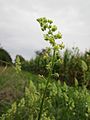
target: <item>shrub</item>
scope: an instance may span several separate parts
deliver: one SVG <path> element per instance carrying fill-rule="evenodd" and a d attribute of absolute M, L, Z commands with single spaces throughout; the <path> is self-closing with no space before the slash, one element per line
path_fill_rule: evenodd
<path fill-rule="evenodd" d="M 11 57 L 7 51 L 5 49 L 1 48 L 0 49 L 0 67 L 1 65 L 5 66 L 6 64 L 9 65 L 11 65 L 8 63 L 12 63 L 12 61 Z"/>

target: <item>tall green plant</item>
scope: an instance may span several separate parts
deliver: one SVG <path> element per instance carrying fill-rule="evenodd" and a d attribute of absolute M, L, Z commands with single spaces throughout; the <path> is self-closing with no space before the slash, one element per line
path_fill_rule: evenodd
<path fill-rule="evenodd" d="M 41 18 L 38 18 L 37 21 L 39 22 L 41 29 L 44 33 L 44 40 L 49 42 L 52 50 L 52 58 L 48 65 L 47 66 L 48 71 L 49 69 L 49 73 L 47 81 L 43 95 L 40 108 L 40 112 L 38 118 L 38 120 L 40 120 L 42 115 L 44 101 L 46 93 L 50 78 L 51 77 L 53 73 L 53 69 L 55 62 L 55 57 L 57 52 L 60 52 L 58 51 L 64 48 L 64 46 L 63 42 L 60 41 L 58 44 L 56 40 L 59 39 L 63 38 L 62 37 L 62 34 L 59 32 L 57 32 L 57 26 L 55 25 L 53 25 L 53 21 L 45 18 L 46 17 Z"/>

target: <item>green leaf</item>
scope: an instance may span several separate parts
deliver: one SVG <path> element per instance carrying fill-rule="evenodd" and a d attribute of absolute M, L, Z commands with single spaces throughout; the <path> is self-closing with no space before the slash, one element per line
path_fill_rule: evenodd
<path fill-rule="evenodd" d="M 81 60 L 81 66 L 83 71 L 87 71 L 88 67 L 87 69 L 87 65 L 85 61 L 83 60 Z"/>
<path fill-rule="evenodd" d="M 78 86 L 78 81 L 75 77 L 75 86 Z"/>

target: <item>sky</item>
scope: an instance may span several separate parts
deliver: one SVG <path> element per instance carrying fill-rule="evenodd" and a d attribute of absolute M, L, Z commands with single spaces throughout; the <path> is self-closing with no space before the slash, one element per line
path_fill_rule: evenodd
<path fill-rule="evenodd" d="M 1 47 L 2 47 L 8 51 L 13 59 L 15 59 L 15 56 L 18 54 L 23 56 L 24 58 L 29 59 L 35 56 L 35 51 L 40 50 L 43 48 L 44 48 L 49 45 L 46 41 L 43 40 L 43 34 L 38 23 L 37 23 L 36 19 L 40 17 L 45 17 L 54 21 L 54 24 L 58 26 L 58 30 L 62 33 L 62 41 L 64 42 L 65 46 L 65 48 L 79 47 L 80 51 L 85 51 L 86 49 L 90 49 L 90 4 L 90 0 L 0 0 L 0 41 Z"/>

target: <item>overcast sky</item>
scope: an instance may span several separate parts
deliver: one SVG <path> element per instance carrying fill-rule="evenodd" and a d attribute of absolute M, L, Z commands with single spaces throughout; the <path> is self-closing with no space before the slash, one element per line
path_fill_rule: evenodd
<path fill-rule="evenodd" d="M 48 19 L 52 19 L 57 26 L 58 26 L 58 30 L 62 33 L 64 42 L 66 47 L 71 48 L 69 47 L 77 46 L 79 47 L 81 51 L 83 51 L 87 48 L 88 49 L 90 49 L 90 0 L 0 0 L 0 40 L 1 46 L 7 50 L 14 59 L 16 54 L 20 54 L 26 58 L 27 59 L 28 59 L 34 56 L 36 50 L 39 50 L 47 46 L 47 44 L 43 39 L 43 35 L 39 25 L 36 20 L 37 18 L 46 16 Z"/>

